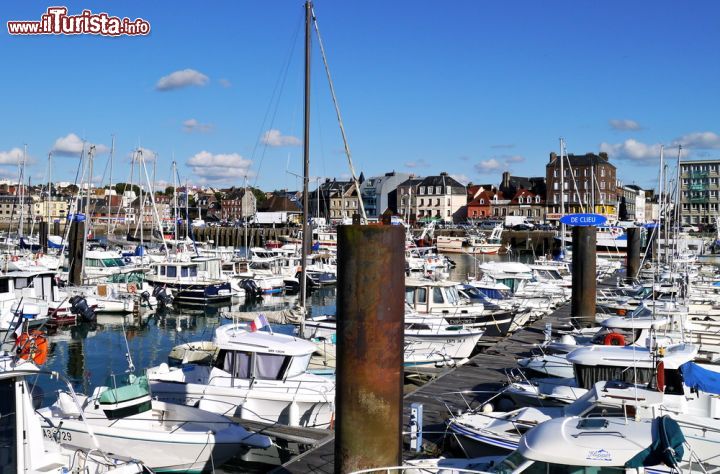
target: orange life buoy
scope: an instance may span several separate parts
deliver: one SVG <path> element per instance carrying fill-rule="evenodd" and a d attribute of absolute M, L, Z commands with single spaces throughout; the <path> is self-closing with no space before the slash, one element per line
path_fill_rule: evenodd
<path fill-rule="evenodd" d="M 625 345 L 625 339 L 623 335 L 618 333 L 611 332 L 605 336 L 603 341 L 604 345 L 623 346 Z"/>
<path fill-rule="evenodd" d="M 17 348 L 16 351 L 18 357 L 27 360 L 31 360 L 38 365 L 44 364 L 47 360 L 49 347 L 47 339 L 41 331 L 37 330 L 33 330 L 28 333 L 22 333 L 17 339 L 15 343 Z"/>
<path fill-rule="evenodd" d="M 625 316 L 627 312 L 626 309 L 624 309 L 620 308 L 622 309 L 617 309 L 616 314 L 620 316 Z"/>

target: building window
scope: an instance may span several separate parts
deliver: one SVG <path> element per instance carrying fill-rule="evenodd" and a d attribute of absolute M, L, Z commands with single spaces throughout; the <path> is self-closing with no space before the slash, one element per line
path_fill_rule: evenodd
<path fill-rule="evenodd" d="M 419 194 L 424 195 L 425 193 L 425 187 L 421 186 L 420 188 L 419 186 Z"/>
<path fill-rule="evenodd" d="M 446 194 L 451 194 L 451 186 L 446 186 Z"/>
<path fill-rule="evenodd" d="M 518 202 L 519 204 L 523 204 L 524 202 L 524 200 L 522 196 L 518 198 Z"/>
<path fill-rule="evenodd" d="M 559 190 L 559 184 L 558 182 L 554 182 L 553 185 L 553 190 Z"/>
<path fill-rule="evenodd" d="M 601 181 L 600 184 L 600 189 L 606 189 L 606 183 L 605 181 Z"/>
<path fill-rule="evenodd" d="M 484 199 L 481 198 L 479 201 L 480 205 L 481 205 L 485 204 Z"/>
<path fill-rule="evenodd" d="M 556 168 L 553 172 L 553 177 L 557 178 L 558 176 L 558 171 Z"/>
<path fill-rule="evenodd" d="M 442 194 L 442 186 L 436 186 L 436 194 Z"/>
<path fill-rule="evenodd" d="M 601 177 L 605 177 L 605 169 L 603 166 L 600 170 L 600 173 Z"/>

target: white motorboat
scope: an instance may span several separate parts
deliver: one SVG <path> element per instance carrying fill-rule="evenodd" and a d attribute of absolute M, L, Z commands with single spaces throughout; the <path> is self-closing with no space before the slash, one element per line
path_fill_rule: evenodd
<path fill-rule="evenodd" d="M 35 379 L 42 371 L 31 361 L 16 358 L 3 353 L 0 357 L 0 441 L 0 470 L 7 473 L 24 472 L 65 474 L 70 472 L 130 474 L 147 472 L 141 462 L 129 460 L 121 460 L 118 456 L 110 455 L 94 447 L 88 450 L 80 449 L 70 449 L 56 443 L 55 439 L 72 436 L 68 431 L 62 432 L 42 428 L 40 419 L 33 406 L 32 391 L 25 378 L 31 377 Z"/>
<path fill-rule="evenodd" d="M 551 406 L 547 407 L 524 407 L 509 411 L 495 411 L 492 400 L 482 406 L 480 410 L 469 411 L 452 417 L 447 421 L 448 429 L 454 433 L 464 452 L 471 457 L 487 455 L 517 449 L 522 435 L 541 423 L 551 419 L 566 416 L 578 416 L 582 417 L 610 412 L 622 416 L 624 407 L 631 406 L 636 413 L 642 407 L 649 408 L 659 406 L 663 400 L 663 394 L 653 390 L 639 388 L 626 384 L 610 382 L 598 382 L 594 387 L 576 401 L 564 407 Z"/>
<path fill-rule="evenodd" d="M 98 448 L 122 456 L 135 456 L 152 469 L 167 472 L 201 471 L 223 463 L 235 455 L 241 446 L 267 448 L 272 444 L 268 437 L 249 432 L 224 416 L 187 406 L 168 403 L 152 399 L 146 377 L 136 377 L 130 373 L 119 377 L 110 376 L 110 386 L 97 387 L 91 397 L 59 390 L 57 401 L 48 407 L 37 410 L 43 421 L 43 428 L 46 433 L 53 433 L 59 443 L 66 446 L 87 449 Z"/>
<path fill-rule="evenodd" d="M 454 325 L 463 325 L 468 327 L 484 329 L 487 336 L 502 336 L 506 335 L 515 316 L 514 312 L 507 310 L 490 310 L 485 308 L 483 304 L 471 302 L 460 298 L 457 287 L 458 283 L 446 280 L 438 281 L 428 279 L 406 278 L 405 283 L 405 301 L 415 312 L 422 316 L 443 318 L 447 323 Z"/>
<path fill-rule="evenodd" d="M 270 333 L 263 331 L 251 332 L 245 324 L 230 324 L 217 327 L 213 342 L 218 346 L 218 354 L 212 366 L 188 364 L 178 368 L 170 368 L 166 363 L 147 370 L 153 394 L 166 401 L 187 404 L 220 414 L 238 416 L 243 419 L 269 423 L 279 423 L 294 426 L 329 428 L 334 415 L 335 384 L 327 378 L 308 373 L 307 369 L 311 356 L 316 349 L 313 343 L 287 335 Z"/>

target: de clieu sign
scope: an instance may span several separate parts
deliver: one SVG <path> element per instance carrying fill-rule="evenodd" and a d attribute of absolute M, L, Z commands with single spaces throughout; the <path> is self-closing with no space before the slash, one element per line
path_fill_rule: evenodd
<path fill-rule="evenodd" d="M 561 218 L 560 222 L 566 225 L 575 226 L 599 226 L 605 224 L 607 219 L 604 215 L 596 214 L 569 214 L 571 215 L 566 215 Z"/>

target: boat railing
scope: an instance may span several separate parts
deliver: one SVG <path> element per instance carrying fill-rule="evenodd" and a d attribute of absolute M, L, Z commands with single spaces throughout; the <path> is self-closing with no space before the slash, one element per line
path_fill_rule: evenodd
<path fill-rule="evenodd" d="M 249 388 L 253 388 L 258 383 L 263 381 L 272 382 L 281 382 L 283 385 L 270 385 L 262 386 L 261 389 L 276 393 L 284 393 L 296 395 L 318 394 L 326 398 L 328 394 L 331 390 L 326 388 L 331 379 L 319 380 L 295 380 L 259 379 L 255 377 L 248 379 L 239 379 L 235 377 L 223 375 L 214 375 L 209 378 L 207 385 L 214 385 L 217 380 L 230 380 L 230 387 L 234 387 L 235 380 L 249 380 Z M 316 388 L 321 386 L 324 388 Z"/>
<path fill-rule="evenodd" d="M 393 474 L 397 473 L 420 474 L 434 474 L 438 473 L 449 474 L 486 474 L 486 471 L 480 471 L 466 468 L 436 465 L 438 466 L 426 466 L 420 465 L 416 466 L 412 465 L 404 465 L 400 466 L 396 466 L 373 468 L 365 469 L 351 472 L 350 474 L 357 474 L 384 473 Z"/>

